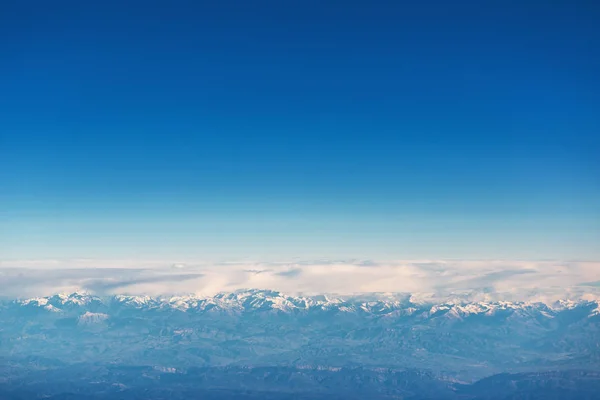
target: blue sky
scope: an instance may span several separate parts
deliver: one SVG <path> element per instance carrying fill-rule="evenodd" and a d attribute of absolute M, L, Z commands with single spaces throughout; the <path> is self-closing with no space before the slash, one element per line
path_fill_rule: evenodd
<path fill-rule="evenodd" d="M 51 2 L 3 3 L 0 25 L 0 258 L 219 258 L 354 257 L 379 258 L 525 258 L 600 259 L 600 33 L 600 8 L 593 1 L 520 2 L 369 2 L 365 1 L 241 2 Z"/>

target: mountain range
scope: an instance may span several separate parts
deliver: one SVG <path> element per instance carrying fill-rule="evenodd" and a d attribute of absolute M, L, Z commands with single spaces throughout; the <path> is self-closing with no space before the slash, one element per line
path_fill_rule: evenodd
<path fill-rule="evenodd" d="M 141 390 L 158 390 L 145 398 L 163 398 L 166 388 L 184 399 L 186 390 L 196 391 L 206 398 L 219 393 L 220 398 L 269 398 L 265 393 L 278 387 L 278 397 L 302 392 L 311 399 L 336 393 L 344 398 L 379 398 L 509 398 L 521 396 L 563 393 L 563 398 L 590 398 L 600 383 L 600 314 L 598 301 L 562 300 L 548 304 L 537 302 L 473 302 L 458 297 L 441 302 L 424 301 L 412 294 L 376 293 L 351 296 L 313 295 L 292 296 L 269 290 L 241 290 L 209 296 L 196 295 L 155 297 L 121 295 L 97 296 L 82 292 L 26 299 L 5 299 L 0 304 L 0 365 L 4 365 L 0 377 L 0 390 L 15 398 L 23 395 L 23 390 L 33 390 L 32 382 L 46 382 L 53 376 L 58 389 L 50 391 L 46 384 L 34 395 L 62 397 L 66 393 L 79 393 L 76 398 L 98 398 L 90 385 L 106 386 L 101 392 L 112 398 L 136 398 Z M 505 397 L 482 397 L 491 386 Z M 153 389 L 153 378 L 170 383 Z M 67 381 L 61 377 L 72 376 L 74 370 L 79 378 Z M 581 381 L 575 388 L 567 383 Z"/>

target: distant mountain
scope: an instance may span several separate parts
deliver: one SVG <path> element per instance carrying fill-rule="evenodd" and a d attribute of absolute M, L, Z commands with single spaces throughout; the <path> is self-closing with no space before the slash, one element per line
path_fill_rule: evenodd
<path fill-rule="evenodd" d="M 242 313 L 265 311 L 295 314 L 305 314 L 311 312 L 322 312 L 394 317 L 415 315 L 424 318 L 437 318 L 443 316 L 450 319 L 462 319 L 474 316 L 520 316 L 524 317 L 536 315 L 548 318 L 552 318 L 566 310 L 589 308 L 590 317 L 600 314 L 598 301 L 581 301 L 560 300 L 550 304 L 538 302 L 510 302 L 506 301 L 488 302 L 470 302 L 457 299 L 441 303 L 419 302 L 408 294 L 377 294 L 350 296 L 319 295 L 315 296 L 288 296 L 276 291 L 264 290 L 241 290 L 231 293 L 222 293 L 212 296 L 183 296 L 161 297 L 118 295 L 101 297 L 82 292 L 2 302 L 3 308 L 18 307 L 38 307 L 55 312 L 86 308 L 104 309 L 133 308 L 145 311 L 156 311 L 175 310 L 201 313 L 206 312 L 217 312 L 235 315 Z"/>
<path fill-rule="evenodd" d="M 29 371 L 24 377 L 13 371 L 9 379 L 0 380 L 0 397 L 4 400 L 27 400 L 39 398 L 58 400 L 74 399 L 81 400 L 131 400 L 138 399 L 155 400 L 220 399 L 323 400 L 327 399 L 348 400 L 368 399 L 377 400 L 405 399 L 412 400 L 506 400 L 528 399 L 549 400 L 596 400 L 600 391 L 600 376 L 598 372 L 579 370 L 556 371 L 540 373 L 500 374 L 483 379 L 472 384 L 463 384 L 437 377 L 429 372 L 410 369 L 400 370 L 352 368 L 331 369 L 317 368 L 270 367 L 243 368 L 239 367 L 194 368 L 185 372 L 167 371 L 145 366 L 98 366 L 91 364 L 80 364 L 73 366 Z"/>
<path fill-rule="evenodd" d="M 597 301 L 560 301 L 551 304 L 524 302 L 469 302 L 460 299 L 438 303 L 418 301 L 410 294 L 373 294 L 353 296 L 290 296 L 267 290 L 245 290 L 206 297 L 194 296 L 149 297 L 120 295 L 103 297 L 83 292 L 0 302 L 0 366 L 12 366 L 9 370 L 0 370 L 0 382 L 9 383 L 12 391 L 16 382 L 22 382 L 22 389 L 32 389 L 31 382 L 56 374 L 57 381 L 67 371 L 81 375 L 82 391 L 90 390 L 91 381 L 125 386 L 132 389 L 147 386 L 149 377 L 160 376 L 161 382 L 180 382 L 177 390 L 192 386 L 197 390 L 233 391 L 237 399 L 245 389 L 249 397 L 266 398 L 265 389 L 277 387 L 280 395 L 285 387 L 306 388 L 312 396 L 330 392 L 328 388 L 351 388 L 344 398 L 366 398 L 397 398 L 402 387 L 401 398 L 431 394 L 432 398 L 458 398 L 531 398 L 528 393 L 562 393 L 569 398 L 574 388 L 566 384 L 574 377 L 595 387 L 600 366 L 600 315 Z M 206 386 L 196 387 L 188 382 L 194 374 L 202 374 Z M 505 397 L 481 397 L 489 387 L 494 387 L 495 396 L 504 393 Z M 120 380 L 121 369 L 138 371 Z M 587 397 L 591 389 L 580 395 Z M 579 375 L 571 371 L 586 371 Z"/>

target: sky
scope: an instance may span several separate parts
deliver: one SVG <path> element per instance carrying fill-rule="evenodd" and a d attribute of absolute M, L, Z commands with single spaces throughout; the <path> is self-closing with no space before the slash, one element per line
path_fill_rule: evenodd
<path fill-rule="evenodd" d="M 521 259 L 600 260 L 600 7 L 593 1 L 305 1 L 49 2 L 4 1 L 0 7 L 0 260 L 87 259 L 168 260 L 278 260 L 347 257 L 363 259 Z"/>

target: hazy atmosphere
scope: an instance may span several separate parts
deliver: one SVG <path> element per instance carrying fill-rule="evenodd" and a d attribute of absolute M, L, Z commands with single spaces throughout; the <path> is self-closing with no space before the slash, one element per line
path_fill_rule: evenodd
<path fill-rule="evenodd" d="M 593 300 L 600 299 L 600 262 L 559 262 L 555 261 L 461 260 L 444 261 L 424 260 L 391 261 L 353 260 L 291 260 L 287 262 L 266 262 L 248 261 L 213 263 L 182 263 L 170 264 L 163 261 L 99 260 L 54 260 L 38 261 L 25 261 L 5 262 L 0 272 L 0 285 L 4 288 L 1 295 L 16 297 L 47 295 L 80 291 L 98 295 L 119 294 L 148 295 L 208 295 L 250 288 L 277 290 L 290 294 L 355 294 L 375 292 L 411 293 L 420 298 L 432 300 L 445 300 L 459 294 L 470 300 L 500 300 L 553 302 L 564 298 Z"/>
<path fill-rule="evenodd" d="M 323 0 L 25 1 L 0 0 L 0 400 L 600 400 L 600 3 L 596 0 L 419 0 Z"/>

